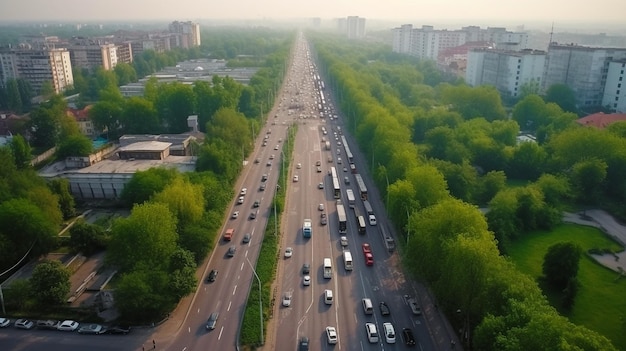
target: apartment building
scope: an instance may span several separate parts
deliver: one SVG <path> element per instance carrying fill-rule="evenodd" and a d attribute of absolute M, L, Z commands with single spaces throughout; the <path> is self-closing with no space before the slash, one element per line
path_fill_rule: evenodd
<path fill-rule="evenodd" d="M 50 82 L 56 93 L 60 93 L 73 85 L 73 79 L 72 68 L 69 51 L 64 48 L 56 48 L 43 46 L 38 48 L 26 45 L 21 45 L 17 48 L 6 48 L 0 49 L 0 84 L 5 85 L 7 80 L 20 78 L 26 80 L 31 86 L 34 92 L 40 93 L 42 87 L 45 82 Z"/>
<path fill-rule="evenodd" d="M 366 32 L 365 27 L 366 19 L 361 17 L 355 16 L 348 16 L 346 20 L 346 33 L 349 39 L 360 39 L 365 37 Z"/>
<path fill-rule="evenodd" d="M 191 21 L 183 22 L 175 21 L 169 24 L 169 32 L 173 34 L 174 43 L 173 47 L 180 47 L 186 49 L 193 47 L 201 46 L 200 25 Z"/>
<path fill-rule="evenodd" d="M 602 106 L 608 108 L 612 111 L 620 113 L 626 113 L 626 60 L 617 60 L 609 62 L 607 72 L 607 77 L 602 102 Z"/>
<path fill-rule="evenodd" d="M 619 76 L 615 77 L 611 76 L 611 89 L 605 98 L 605 89 L 609 75 L 609 68 L 612 62 L 619 62 L 626 59 L 626 48 L 598 48 L 575 45 L 563 45 L 556 43 L 550 43 L 547 54 L 542 87 L 544 91 L 554 84 L 565 84 L 574 91 L 579 107 L 583 109 L 601 106 L 605 105 L 611 97 L 619 97 L 622 89 L 616 87 L 621 84 Z M 612 73 L 620 72 L 619 63 L 612 65 Z"/>
<path fill-rule="evenodd" d="M 392 46 L 392 51 L 398 53 L 409 54 L 410 50 L 411 38 L 411 34 L 414 27 L 410 24 L 405 24 L 398 27 L 392 29 L 392 35 L 393 39 Z"/>
<path fill-rule="evenodd" d="M 503 97 L 513 98 L 517 98 L 521 91 L 521 87 L 525 84 L 534 82 L 540 86 L 542 80 L 546 57 L 545 51 L 528 50 L 516 51 L 508 51 L 493 49 L 471 49 L 468 55 L 466 75 L 466 81 L 470 86 L 489 85 L 495 86 Z"/>
<path fill-rule="evenodd" d="M 101 67 L 107 70 L 111 70 L 117 65 L 118 61 L 117 46 L 114 44 L 102 44 L 91 42 L 86 43 L 74 43 L 69 46 L 70 55 L 73 66 L 83 68 L 90 70 L 93 70 L 97 67 Z"/>

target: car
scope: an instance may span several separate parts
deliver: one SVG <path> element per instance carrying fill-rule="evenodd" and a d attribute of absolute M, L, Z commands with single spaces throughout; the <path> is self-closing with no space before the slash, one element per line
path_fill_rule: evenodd
<path fill-rule="evenodd" d="M 57 330 L 62 331 L 74 331 L 79 328 L 79 323 L 75 321 L 71 320 L 65 320 L 58 325 Z"/>
<path fill-rule="evenodd" d="M 260 206 L 260 202 L 259 200 L 255 200 L 253 204 L 253 208 L 258 208 Z"/>
<path fill-rule="evenodd" d="M 275 155 L 273 154 L 271 154 L 269 158 L 271 160 L 275 159 Z"/>
<path fill-rule="evenodd" d="M 216 279 L 218 275 L 218 271 L 214 269 L 212 269 L 206 279 L 207 282 L 214 282 Z"/>
<path fill-rule="evenodd" d="M 243 204 L 245 200 L 244 196 L 239 196 L 238 201 L 237 199 L 237 204 Z"/>
<path fill-rule="evenodd" d="M 371 246 L 367 243 L 363 243 L 362 245 L 362 249 L 364 254 L 366 253 L 370 253 L 372 252 L 371 250 Z"/>
<path fill-rule="evenodd" d="M 45 329 L 52 330 L 56 330 L 59 324 L 59 321 L 55 320 L 38 320 L 36 323 L 36 327 L 39 329 Z"/>
<path fill-rule="evenodd" d="M 264 141 L 262 145 L 263 147 L 267 146 L 267 141 Z"/>
<path fill-rule="evenodd" d="M 337 155 L 340 155 L 341 154 L 341 150 L 339 149 L 336 150 Z"/>
<path fill-rule="evenodd" d="M 109 334 L 120 334 L 125 335 L 129 333 L 130 333 L 131 329 L 129 326 L 117 325 L 116 325 L 107 329 L 106 333 Z"/>
<path fill-rule="evenodd" d="M 324 183 L 322 182 L 321 181 L 318 185 L 318 189 L 324 189 Z"/>
<path fill-rule="evenodd" d="M 235 255 L 236 251 L 236 246 L 232 245 L 234 246 L 230 246 L 228 250 L 227 255 L 229 257 L 233 257 Z"/>
<path fill-rule="evenodd" d="M 249 220 L 253 220 L 256 219 L 256 212 L 251 212 L 249 216 Z"/>
<path fill-rule="evenodd" d="M 350 182 L 349 177 L 345 176 L 344 178 L 344 182 L 346 185 L 350 185 Z"/>
<path fill-rule="evenodd" d="M 247 193 L 247 188 L 242 188 L 240 192 L 240 196 L 245 196 Z"/>
<path fill-rule="evenodd" d="M 269 139 L 269 135 L 265 135 L 264 137 L 264 141 L 265 140 Z"/>
<path fill-rule="evenodd" d="M 408 301 L 409 306 L 411 309 L 413 314 L 416 315 L 421 315 L 421 309 L 419 305 L 415 299 L 414 298 L 410 298 Z"/>
<path fill-rule="evenodd" d="M 303 278 L 303 285 L 306 286 L 310 286 L 311 282 L 311 278 L 310 275 L 305 275 Z"/>
<path fill-rule="evenodd" d="M 11 319 L 5 318 L 0 318 L 0 328 L 3 328 L 9 326 L 11 321 L 9 320 Z"/>
<path fill-rule="evenodd" d="M 288 258 L 292 257 L 293 253 L 293 249 L 291 247 L 287 247 L 285 251 L 284 256 L 286 258 Z"/>
<path fill-rule="evenodd" d="M 410 328 L 403 328 L 402 333 L 403 338 L 406 346 L 415 346 L 416 344 L 416 340 L 412 331 Z"/>
<path fill-rule="evenodd" d="M 276 145 L 274 148 L 274 150 L 278 150 L 279 149 L 279 145 Z"/>
<path fill-rule="evenodd" d="M 259 191 L 265 191 L 266 187 L 266 183 L 262 183 L 259 188 Z"/>
<path fill-rule="evenodd" d="M 383 332 L 385 336 L 385 339 L 388 344 L 394 344 L 396 341 L 395 330 L 392 324 L 388 322 L 384 322 L 386 323 L 383 323 Z"/>
<path fill-rule="evenodd" d="M 239 216 L 239 211 L 234 211 L 231 217 L 233 219 L 237 219 Z"/>
<path fill-rule="evenodd" d="M 299 351 L 308 351 L 309 349 L 309 338 L 305 336 L 304 336 L 300 338 L 299 345 Z"/>
<path fill-rule="evenodd" d="M 285 292 L 287 293 L 284 293 L 282 301 L 282 305 L 285 307 L 289 307 L 291 303 L 292 300 L 292 296 L 290 292 Z"/>
<path fill-rule="evenodd" d="M 320 221 L 321 225 L 327 225 L 327 218 L 325 213 L 324 212 L 321 214 L 321 218 Z"/>
<path fill-rule="evenodd" d="M 24 329 L 28 330 L 33 328 L 35 324 L 31 321 L 27 319 L 19 319 L 15 321 L 14 326 L 19 329 Z"/>
<path fill-rule="evenodd" d="M 316 166 L 321 166 L 321 161 L 319 160 L 317 161 L 316 162 Z"/>
<path fill-rule="evenodd" d="M 326 328 L 326 332 L 328 344 L 337 344 L 337 339 L 338 339 L 336 330 L 334 327 L 328 326 Z"/>
<path fill-rule="evenodd" d="M 369 215 L 369 223 L 371 226 L 375 226 L 377 223 L 375 215 Z"/>
<path fill-rule="evenodd" d="M 219 313 L 217 312 L 213 312 L 208 319 L 205 327 L 207 330 L 211 330 L 215 329 L 217 321 L 219 317 Z"/>
<path fill-rule="evenodd" d="M 347 168 L 345 167 L 343 167 L 343 172 L 347 172 Z"/>
<path fill-rule="evenodd" d="M 324 204 L 322 203 L 321 202 L 318 206 L 318 210 L 320 211 L 324 211 Z"/>
<path fill-rule="evenodd" d="M 258 158 L 256 158 L 254 162 L 256 164 L 260 163 L 260 159 Z"/>
<path fill-rule="evenodd" d="M 272 161 L 267 161 L 266 165 L 267 167 L 271 167 L 272 165 Z"/>
<path fill-rule="evenodd" d="M 317 167 L 316 169 L 317 173 L 321 173 L 322 172 L 322 168 L 321 167 Z"/>
<path fill-rule="evenodd" d="M 283 141 L 282 137 L 281 139 L 280 137 L 278 140 L 279 143 Z"/>
<path fill-rule="evenodd" d="M 243 237 L 242 241 L 245 245 L 245 243 L 249 243 L 251 239 L 251 234 L 249 233 L 245 233 Z"/>
<path fill-rule="evenodd" d="M 106 332 L 106 328 L 103 326 L 99 324 L 87 324 L 89 325 L 85 325 L 81 326 L 78 330 L 78 333 L 83 334 L 91 334 L 98 335 L 103 334 Z"/>
<path fill-rule="evenodd" d="M 293 180 L 293 182 L 298 182 L 299 180 L 299 176 L 298 175 L 294 175 Z"/>
<path fill-rule="evenodd" d="M 365 258 L 365 264 L 368 266 L 372 266 L 374 264 L 374 260 L 373 256 L 371 252 L 369 252 L 364 254 Z"/>
<path fill-rule="evenodd" d="M 380 309 L 381 315 L 386 316 L 390 315 L 390 309 L 386 302 L 383 301 L 379 303 L 379 307 Z"/>
<path fill-rule="evenodd" d="M 340 243 L 342 247 L 344 247 L 348 246 L 348 241 L 347 236 L 341 236 L 340 239 Z"/>
<path fill-rule="evenodd" d="M 301 169 L 302 165 L 301 163 L 298 163 L 296 167 L 297 169 Z"/>
<path fill-rule="evenodd" d="M 302 273 L 306 275 L 310 273 L 310 264 L 308 263 L 304 263 L 302 267 Z"/>
<path fill-rule="evenodd" d="M 268 177 L 268 176 L 267 174 L 263 174 L 261 180 L 263 182 L 267 181 Z"/>

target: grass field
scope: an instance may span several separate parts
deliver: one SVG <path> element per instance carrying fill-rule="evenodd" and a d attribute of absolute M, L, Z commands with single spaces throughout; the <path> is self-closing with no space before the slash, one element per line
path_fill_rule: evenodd
<path fill-rule="evenodd" d="M 618 274 L 598 264 L 585 254 L 580 262 L 578 277 L 581 284 L 574 306 L 570 313 L 565 315 L 574 323 L 583 325 L 608 337 L 618 349 L 626 350 L 626 277 L 616 281 Z M 533 232 L 512 243 L 509 254 L 519 269 L 536 279 L 542 275 L 542 266 L 543 258 L 549 247 L 558 242 L 572 241 L 582 247 L 585 252 L 592 248 L 606 248 L 616 251 L 622 250 L 621 246 L 611 240 L 598 229 L 584 226 L 569 224 L 564 224 L 549 232 Z M 548 297 L 555 307 L 560 303 L 553 296 Z"/>

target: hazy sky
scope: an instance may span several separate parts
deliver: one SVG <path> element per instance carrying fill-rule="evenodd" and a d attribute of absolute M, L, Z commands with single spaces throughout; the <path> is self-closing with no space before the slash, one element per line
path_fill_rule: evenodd
<path fill-rule="evenodd" d="M 327 19 L 352 15 L 373 19 L 396 20 L 400 23 L 421 24 L 425 23 L 462 22 L 469 24 L 512 23 L 522 24 L 533 22 L 578 23 L 582 24 L 597 23 L 615 23 L 623 20 L 626 9 L 626 1 L 622 0 L 431 0 L 177 0 L 171 1 L 149 0 L 0 0 L 0 21 L 70 21 L 83 22 L 111 20 L 152 20 L 249 19 L 278 19 L 316 17 Z"/>

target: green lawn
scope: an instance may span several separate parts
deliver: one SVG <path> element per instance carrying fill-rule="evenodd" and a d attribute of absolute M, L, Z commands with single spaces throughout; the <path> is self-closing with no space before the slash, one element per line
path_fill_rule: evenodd
<path fill-rule="evenodd" d="M 574 307 L 567 317 L 574 323 L 583 325 L 608 337 L 618 349 L 626 350 L 626 278 L 616 281 L 617 273 L 601 266 L 586 255 L 581 259 L 578 277 L 581 284 Z M 589 227 L 570 224 L 564 224 L 549 232 L 533 232 L 514 242 L 510 249 L 510 255 L 519 269 L 536 279 L 542 275 L 542 268 L 543 257 L 547 251 L 548 247 L 558 242 L 571 241 L 582 247 L 585 252 L 592 248 L 607 248 L 619 252 L 622 248 L 597 229 Z"/>

